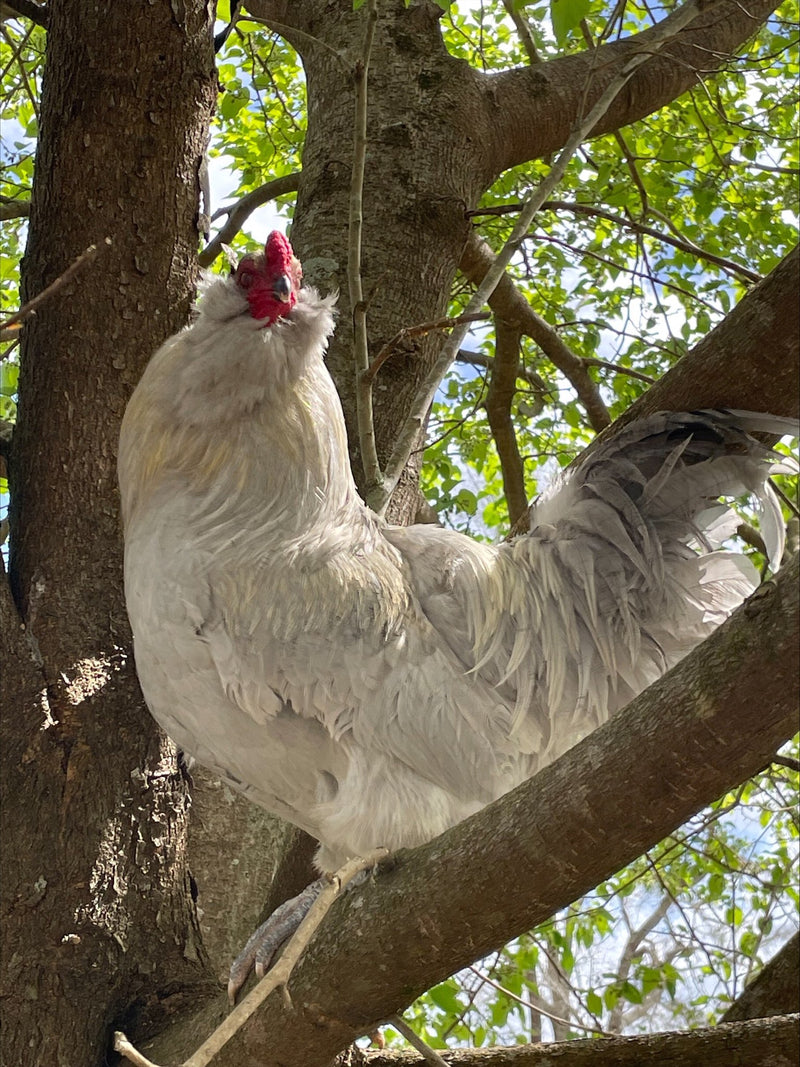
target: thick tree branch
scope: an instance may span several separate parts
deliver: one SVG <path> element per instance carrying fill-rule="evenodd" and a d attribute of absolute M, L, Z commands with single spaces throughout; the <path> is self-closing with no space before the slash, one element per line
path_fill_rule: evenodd
<path fill-rule="evenodd" d="M 7 221 L 18 218 L 25 218 L 30 216 L 30 200 L 20 200 L 5 196 L 0 196 L 0 221 Z"/>
<path fill-rule="evenodd" d="M 800 1053 L 800 1036 L 798 1032 L 798 1016 L 793 1015 L 755 1021 L 725 1024 L 717 1027 L 691 1031 L 607 1038 L 600 1040 L 579 1040 L 505 1048 L 467 1049 L 443 1053 L 444 1062 L 451 1067 L 610 1067 L 729 1067 L 733 1064 L 768 1064 L 772 1067 L 793 1067 Z M 415 1053 L 390 1050 L 362 1052 L 356 1049 L 348 1062 L 351 1067 L 424 1067 L 424 1060 Z"/>
<path fill-rule="evenodd" d="M 722 1022 L 731 1022 L 800 1011 L 800 934 L 796 934 L 784 945 L 731 1005 L 722 1017 Z"/>
<path fill-rule="evenodd" d="M 610 721 L 530 781 L 420 849 L 400 853 L 385 865 L 375 880 L 340 899 L 295 970 L 290 985 L 292 1009 L 274 995 L 220 1054 L 215 1067 L 237 1067 L 250 1062 L 289 1067 L 323 1063 L 357 1036 L 405 1006 L 427 987 L 536 925 L 635 858 L 713 800 L 758 771 L 795 730 L 798 684 L 793 657 L 799 640 L 797 559 L 774 580 L 767 583 L 700 647 Z M 173 1038 L 143 1052 L 158 1062 L 180 1061 L 188 1050 Z M 211 1027 L 209 1017 L 193 1027 Z"/>
<path fill-rule="evenodd" d="M 484 78 L 493 139 L 484 159 L 495 176 L 509 167 L 556 152 L 566 141 L 575 122 L 590 109 L 633 54 L 647 45 L 649 40 L 671 22 L 682 17 L 685 3 L 659 24 L 639 34 L 529 68 L 520 68 Z M 616 130 L 654 112 L 697 83 L 703 74 L 721 69 L 736 50 L 778 6 L 777 0 L 756 0 L 744 5 L 735 0 L 713 0 L 698 4 L 698 15 L 661 54 L 655 55 L 638 70 L 592 130 L 592 138 Z"/>
<path fill-rule="evenodd" d="M 522 294 L 517 290 L 509 276 L 504 274 L 488 301 L 493 313 L 505 321 L 519 326 L 520 331 L 536 342 L 551 362 L 571 383 L 593 429 L 598 431 L 609 425 L 611 420 L 597 385 L 592 379 L 580 357 L 571 351 L 555 329 L 536 313 Z M 469 281 L 476 285 L 480 284 L 495 259 L 491 248 L 473 230 L 466 245 L 458 268 Z"/>
<path fill-rule="evenodd" d="M 18 16 L 26 18 L 43 27 L 48 26 L 49 13 L 44 5 L 31 0 L 7 0 L 2 5 L 2 17 L 5 18 Z"/>

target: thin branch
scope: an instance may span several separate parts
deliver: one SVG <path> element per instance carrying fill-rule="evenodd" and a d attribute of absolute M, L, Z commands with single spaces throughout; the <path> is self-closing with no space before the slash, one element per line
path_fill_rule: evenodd
<path fill-rule="evenodd" d="M 351 859 L 337 872 L 330 876 L 330 883 L 321 892 L 286 947 L 277 963 L 248 995 L 230 1013 L 223 1022 L 195 1053 L 185 1062 L 184 1067 L 206 1067 L 218 1052 L 276 988 L 281 987 L 288 990 L 288 981 L 298 961 L 331 907 L 343 890 L 358 874 L 375 866 L 389 855 L 388 849 L 379 848 L 364 856 Z"/>
<path fill-rule="evenodd" d="M 20 41 L 16 41 L 9 33 L 1 23 L 2 29 L 2 35 L 11 50 L 13 58 L 18 64 L 21 82 L 29 99 L 34 114 L 38 122 L 39 112 L 38 101 L 31 85 L 22 55 L 22 51 L 33 31 L 33 26 L 28 27 Z"/>
<path fill-rule="evenodd" d="M 647 215 L 649 208 L 649 202 L 646 190 L 644 184 L 637 168 L 635 158 L 621 131 L 616 130 L 613 135 L 623 155 L 629 172 L 639 194 L 642 215 Z"/>
<path fill-rule="evenodd" d="M 539 375 L 520 364 L 517 369 L 517 378 L 530 386 L 538 395 L 551 398 L 554 396 L 551 386 Z M 464 349 L 460 349 L 456 356 L 456 362 L 470 365 L 480 368 L 487 369 L 491 372 L 494 362 L 493 358 L 482 353 Z"/>
<path fill-rule="evenodd" d="M 448 1067 L 446 1061 L 420 1037 L 416 1033 L 399 1014 L 389 1017 L 387 1022 L 394 1026 L 398 1031 L 420 1054 L 426 1062 L 436 1067 Z"/>
<path fill-rule="evenodd" d="M 597 385 L 588 373 L 583 359 L 574 353 L 555 329 L 533 310 L 508 275 L 504 274 L 488 300 L 493 312 L 505 320 L 519 325 L 521 332 L 531 337 L 557 369 L 570 381 L 593 429 L 598 431 L 609 425 L 611 420 Z M 459 269 L 471 281 L 479 287 L 496 262 L 496 258 L 486 242 L 473 232 L 470 236 L 461 258 Z"/>
<path fill-rule="evenodd" d="M 534 216 L 562 179 L 570 161 L 582 142 L 587 138 L 639 67 L 647 61 L 696 17 L 702 5 L 699 0 L 692 0 L 662 24 L 648 31 L 648 40 L 627 61 L 620 72 L 613 77 L 589 113 L 578 121 L 546 177 L 532 192 L 525 204 L 510 236 L 465 309 L 467 314 L 480 310 L 493 292 L 528 231 Z M 422 429 L 430 405 L 441 380 L 463 342 L 467 327 L 459 327 L 454 330 L 422 383 L 416 400 L 400 433 L 386 469 L 380 494 L 375 500 L 376 511 L 382 512 L 406 464 L 414 442 Z"/>
<path fill-rule="evenodd" d="M 228 218 L 225 224 L 198 256 L 198 262 L 201 267 L 208 267 L 223 250 L 223 246 L 231 242 L 240 231 L 252 212 L 277 197 L 298 191 L 300 172 L 293 172 L 265 183 L 241 198 L 232 206 L 215 213 L 214 218 L 227 213 Z"/>
<path fill-rule="evenodd" d="M 181 1067 L 206 1067 L 275 989 L 282 987 L 288 997 L 288 982 L 297 963 L 333 904 L 347 885 L 359 874 L 374 867 L 389 855 L 388 849 L 379 848 L 363 856 L 351 859 L 329 878 L 329 884 L 323 888 L 294 934 L 288 942 L 278 961 L 241 1002 L 236 1005 L 211 1035 L 185 1062 Z M 116 1032 L 114 1048 L 138 1067 L 159 1067 L 140 1054 L 121 1032 Z"/>
<path fill-rule="evenodd" d="M 361 270 L 361 249 L 363 218 L 363 190 L 367 143 L 368 93 L 368 68 L 377 19 L 376 0 L 369 0 L 362 55 L 356 65 L 354 73 L 355 93 L 355 122 L 353 160 L 350 192 L 347 272 L 353 321 L 356 392 L 356 412 L 360 453 L 365 479 L 365 499 L 370 505 L 374 494 L 381 495 L 383 478 L 377 454 L 374 425 L 371 380 L 369 376 L 369 350 L 366 318 L 367 308 L 364 298 Z"/>
<path fill-rule="evenodd" d="M 629 219 L 593 205 L 553 200 L 543 203 L 542 210 L 564 210 L 579 215 L 603 218 L 617 225 L 637 233 L 647 235 L 661 242 L 693 255 L 708 262 L 716 264 L 729 273 L 738 275 L 753 283 L 763 280 L 762 275 L 740 264 L 702 248 L 681 234 L 666 216 L 652 208 L 648 209 L 650 213 L 662 219 L 672 230 L 675 236 L 671 236 L 647 224 Z M 498 216 L 517 212 L 524 206 L 520 203 L 477 209 L 467 213 L 469 217 L 488 216 Z"/>
<path fill-rule="evenodd" d="M 630 931 L 617 965 L 617 979 L 621 985 L 628 980 L 632 964 L 642 942 L 664 918 L 672 904 L 671 896 L 664 894 L 657 905 L 638 927 Z M 624 1002 L 621 997 L 614 1006 L 610 1014 L 608 1022 L 609 1030 L 613 1032 L 620 1032 L 623 1020 L 623 1010 Z"/>
<path fill-rule="evenodd" d="M 16 323 L 21 323 L 36 312 L 38 308 L 42 303 L 70 281 L 81 268 L 95 259 L 99 251 L 112 245 L 111 237 L 105 237 L 100 246 L 92 244 L 68 266 L 65 271 L 36 296 L 29 301 L 18 310 L 0 322 L 0 330 L 4 330 Z"/>
<path fill-rule="evenodd" d="M 528 22 L 518 4 L 513 0 L 502 0 L 504 8 L 514 24 L 531 66 L 541 63 L 542 59 L 537 50 Z"/>
<path fill-rule="evenodd" d="M 776 754 L 771 759 L 771 763 L 785 767 L 796 772 L 800 772 L 800 761 L 792 757 Z"/>
<path fill-rule="evenodd" d="M 599 368 L 607 369 L 615 373 L 622 374 L 649 384 L 653 384 L 657 379 L 652 376 L 640 371 L 609 361 L 594 357 L 582 357 L 583 366 L 595 366 Z"/>
<path fill-rule="evenodd" d="M 114 1036 L 113 1049 L 136 1067 L 160 1067 L 148 1059 L 134 1047 L 122 1031 L 115 1031 Z"/>
<path fill-rule="evenodd" d="M 436 330 L 448 329 L 462 324 L 488 320 L 491 316 L 489 312 L 480 312 L 467 316 L 447 317 L 414 326 L 401 329 L 383 346 L 369 366 L 362 374 L 362 383 L 371 384 L 381 367 L 397 350 L 406 339 L 419 336 L 424 336 Z"/>
<path fill-rule="evenodd" d="M 561 1017 L 547 1010 L 540 1004 L 536 1004 L 519 996 L 477 969 L 473 964 L 466 968 L 480 977 L 482 981 L 488 984 L 511 999 L 528 1008 L 545 1016 L 552 1021 L 562 1023 L 572 1028 L 578 1029 L 605 1037 L 612 1036 L 608 1031 Z"/>

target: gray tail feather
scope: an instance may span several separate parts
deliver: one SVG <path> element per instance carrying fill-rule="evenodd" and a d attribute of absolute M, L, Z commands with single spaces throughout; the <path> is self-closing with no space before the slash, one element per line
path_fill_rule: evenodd
<path fill-rule="evenodd" d="M 601 443 L 571 475 L 565 499 L 563 483 L 558 494 L 549 495 L 533 510 L 532 527 L 567 517 L 561 507 L 575 501 L 575 496 L 593 496 L 611 505 L 627 536 L 640 543 L 645 559 L 651 555 L 648 542 L 653 533 L 662 545 L 674 540 L 685 544 L 694 541 L 707 549 L 715 548 L 736 526 L 723 520 L 727 510 L 718 504 L 718 497 L 755 494 L 759 506 L 761 531 L 773 570 L 780 564 L 784 543 L 784 528 L 780 505 L 767 479 L 772 473 L 796 473 L 799 467 L 793 459 L 779 454 L 751 436 L 752 432 L 777 435 L 798 434 L 799 422 L 790 418 L 737 410 L 702 410 L 690 412 L 662 412 L 633 422 L 606 443 Z M 608 532 L 612 541 L 616 526 L 611 526 Z"/>

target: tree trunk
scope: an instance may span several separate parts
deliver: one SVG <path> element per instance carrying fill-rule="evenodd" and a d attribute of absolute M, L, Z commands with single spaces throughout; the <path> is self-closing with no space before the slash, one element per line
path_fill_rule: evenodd
<path fill-rule="evenodd" d="M 92 243 L 100 252 L 44 304 L 24 328 L 18 421 L 10 464 L 13 603 L 3 582 L 3 843 L 15 862 L 4 869 L 3 1062 L 9 1064 L 100 1064 L 113 1017 L 129 1009 L 163 1018 L 166 994 L 205 985 L 184 852 L 189 795 L 172 746 L 160 737 L 138 693 L 122 591 L 115 463 L 118 424 L 128 396 L 151 352 L 186 320 L 196 275 L 198 176 L 215 94 L 209 6 L 200 0 L 98 4 L 91 0 L 52 0 L 28 247 L 24 262 L 24 295 L 30 299 L 55 279 Z"/>

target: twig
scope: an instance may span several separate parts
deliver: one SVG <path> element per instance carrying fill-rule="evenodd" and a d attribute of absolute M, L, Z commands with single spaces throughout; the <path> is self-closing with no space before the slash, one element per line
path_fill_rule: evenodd
<path fill-rule="evenodd" d="M 203 250 L 199 253 L 198 262 L 201 267 L 208 267 L 223 250 L 223 245 L 230 243 L 240 231 L 250 214 L 259 207 L 277 197 L 298 191 L 300 172 L 294 172 L 268 182 L 242 197 L 236 204 L 215 214 L 214 219 L 225 212 L 228 216 L 226 223 Z"/>
<path fill-rule="evenodd" d="M 583 357 L 582 361 L 585 366 L 595 366 L 601 368 L 607 369 L 615 373 L 622 374 L 649 384 L 654 384 L 657 380 L 656 378 L 643 372 L 609 361 L 594 357 Z"/>
<path fill-rule="evenodd" d="M 400 1015 L 396 1014 L 390 1017 L 387 1022 L 394 1026 L 402 1035 L 421 1055 L 426 1062 L 436 1067 L 448 1067 L 446 1061 L 413 1030 Z"/>
<path fill-rule="evenodd" d="M 541 57 L 538 52 L 528 23 L 516 0 L 502 0 L 505 9 L 514 24 L 531 65 L 536 65 L 542 61 Z"/>
<path fill-rule="evenodd" d="M 102 247 L 92 244 L 70 264 L 63 273 L 38 294 L 10 316 L 0 322 L 0 331 L 18 322 L 22 322 L 36 312 L 40 304 L 69 282 L 80 269 L 95 258 Z M 107 248 L 113 243 L 110 237 L 106 237 L 101 244 Z"/>
<path fill-rule="evenodd" d="M 699 246 L 678 232 L 667 216 L 652 208 L 648 208 L 649 213 L 661 218 L 675 233 L 674 237 L 644 223 L 619 216 L 605 209 L 592 205 L 573 202 L 551 200 L 542 204 L 542 210 L 564 210 L 575 214 L 603 218 L 629 230 L 650 236 L 659 241 L 686 252 L 706 261 L 717 265 L 727 272 L 740 275 L 750 282 L 758 282 L 762 280 L 762 275 L 740 264 L 708 251 Z M 478 209 L 468 212 L 469 217 L 488 216 L 498 216 L 517 212 L 523 207 L 520 203 Z"/>
<path fill-rule="evenodd" d="M 231 1012 L 199 1049 L 184 1063 L 183 1067 L 206 1067 L 223 1047 L 277 987 L 287 988 L 289 979 L 300 957 L 335 900 L 356 875 L 375 866 L 390 853 L 386 848 L 379 848 L 363 857 L 350 860 L 337 872 L 330 876 L 330 884 L 323 889 L 289 942 L 276 964 L 239 1004 Z"/>
<path fill-rule="evenodd" d="M 771 487 L 776 494 L 792 513 L 796 517 L 800 517 L 800 512 L 797 505 L 780 487 L 774 478 L 769 478 L 768 480 Z"/>
<path fill-rule="evenodd" d="M 380 368 L 395 351 L 402 342 L 411 337 L 423 336 L 433 331 L 452 328 L 465 322 L 469 323 L 488 320 L 491 316 L 489 312 L 478 312 L 468 316 L 446 317 L 412 327 L 403 328 L 388 341 L 382 348 L 366 370 L 362 374 L 362 382 L 371 384 Z"/>
<path fill-rule="evenodd" d="M 663 23 L 648 31 L 648 39 L 642 50 L 633 54 L 618 74 L 614 76 L 587 115 L 578 121 L 566 143 L 547 175 L 526 201 L 512 233 L 465 310 L 468 314 L 482 309 L 527 233 L 534 216 L 562 179 L 572 157 L 600 120 L 623 87 L 630 81 L 636 70 L 697 17 L 701 7 L 700 0 L 692 0 Z M 426 415 L 440 382 L 466 336 L 466 327 L 458 327 L 451 334 L 421 385 L 417 398 L 399 435 L 384 475 L 384 483 L 372 506 L 382 513 L 407 461 L 414 442 L 424 425 Z"/>
<path fill-rule="evenodd" d="M 613 1036 L 604 1030 L 560 1017 L 546 1010 L 540 1004 L 535 1004 L 515 994 L 487 975 L 478 970 L 473 964 L 467 968 L 478 976 L 484 982 L 488 984 L 513 1000 L 544 1015 L 552 1021 L 563 1023 L 569 1026 L 602 1036 Z"/>
<path fill-rule="evenodd" d="M 381 495 L 383 478 L 377 454 L 374 425 L 371 380 L 369 376 L 369 355 L 366 317 L 367 309 L 364 298 L 361 268 L 361 249 L 363 218 L 363 193 L 367 140 L 368 96 L 368 68 L 377 19 L 376 0 L 369 0 L 362 56 L 356 65 L 354 73 L 355 93 L 355 119 L 353 161 L 350 191 L 347 271 L 354 332 L 354 350 L 356 393 L 356 412 L 360 452 L 365 479 L 365 499 L 369 505 L 374 494 Z"/>
<path fill-rule="evenodd" d="M 518 379 L 526 383 L 538 396 L 554 399 L 553 389 L 540 375 L 520 364 L 517 370 Z M 493 357 L 488 356 L 484 353 L 464 349 L 460 349 L 456 356 L 456 362 L 471 365 L 475 367 L 491 370 L 494 362 Z"/>
<path fill-rule="evenodd" d="M 39 114 L 39 108 L 36 96 L 33 91 L 25 66 L 24 60 L 22 56 L 22 50 L 33 32 L 32 24 L 27 29 L 21 40 L 17 41 L 6 31 L 5 26 L 2 26 L 2 35 L 12 51 L 12 55 L 19 67 L 20 79 L 28 96 L 34 115 L 38 122 Z"/>

